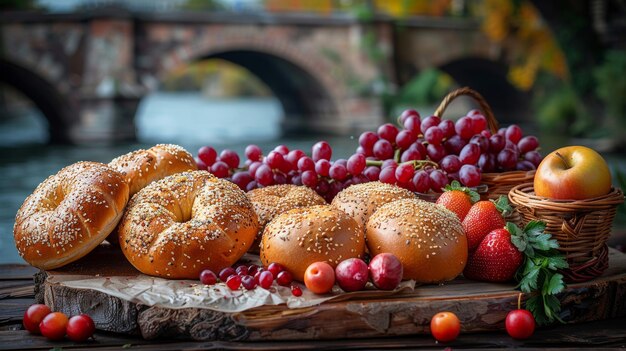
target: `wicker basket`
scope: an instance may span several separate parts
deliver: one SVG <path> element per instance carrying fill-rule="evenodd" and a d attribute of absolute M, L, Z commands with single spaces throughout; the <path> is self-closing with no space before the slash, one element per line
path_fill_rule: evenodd
<path fill-rule="evenodd" d="M 562 272 L 567 282 L 582 282 L 600 276 L 608 266 L 608 248 L 606 243 L 610 235 L 612 223 L 616 213 L 617 206 L 624 202 L 624 193 L 619 189 L 612 189 L 609 194 L 597 198 L 582 200 L 553 200 L 535 195 L 532 182 L 515 186 L 509 193 L 509 200 L 515 205 L 525 221 L 540 220 L 547 224 L 546 231 L 558 240 L 560 246 L 560 250 L 566 257 L 570 267 Z"/>
<path fill-rule="evenodd" d="M 481 194 L 481 199 L 490 199 L 495 200 L 502 196 L 508 196 L 510 190 L 517 185 L 533 181 L 535 172 L 533 169 L 532 171 L 510 171 L 498 173 L 483 173 L 481 179 L 482 184 L 487 185 L 487 191 Z M 442 117 L 446 109 L 454 99 L 460 96 L 469 96 L 477 102 L 487 121 L 489 129 L 493 134 L 497 133 L 499 126 L 491 108 L 482 95 L 469 87 L 463 87 L 450 92 L 442 101 L 434 113 L 437 117 Z M 508 221 L 515 223 L 519 226 L 523 226 L 523 219 L 513 205 L 514 211 L 504 218 Z"/>

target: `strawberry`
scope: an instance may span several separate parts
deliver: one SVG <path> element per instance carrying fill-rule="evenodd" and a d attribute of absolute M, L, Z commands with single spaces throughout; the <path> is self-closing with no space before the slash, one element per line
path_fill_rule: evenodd
<path fill-rule="evenodd" d="M 473 251 L 479 244 L 487 234 L 496 229 L 503 228 L 506 223 L 500 211 L 504 211 L 511 210 L 505 197 L 501 196 L 499 200 L 495 203 L 491 201 L 479 201 L 472 206 L 462 222 L 463 228 L 467 237 L 469 252 Z"/>
<path fill-rule="evenodd" d="M 523 261 L 524 256 L 511 241 L 511 235 L 507 229 L 503 228 L 499 228 L 489 232 L 481 242 L 473 253 L 468 257 L 468 261 L 463 273 L 466 278 L 476 280 L 492 282 L 504 282 L 512 280 Z"/>
<path fill-rule="evenodd" d="M 474 203 L 480 199 L 479 194 L 466 187 L 462 187 L 458 181 L 454 180 L 450 185 L 446 185 L 445 190 L 437 200 L 436 203 L 442 205 L 456 214 L 462 222 L 465 217 Z"/>

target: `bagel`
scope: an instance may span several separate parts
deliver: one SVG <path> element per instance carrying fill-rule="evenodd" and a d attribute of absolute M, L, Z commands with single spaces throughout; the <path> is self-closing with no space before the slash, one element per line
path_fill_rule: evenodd
<path fill-rule="evenodd" d="M 79 162 L 64 168 L 41 183 L 31 195 L 27 197 L 17 213 L 14 228 L 14 239 L 18 252 L 25 261 L 36 267 L 46 270 L 61 267 L 84 256 L 101 243 L 116 226 L 123 214 L 123 210 L 129 198 L 129 189 L 122 174 L 105 164 L 93 162 Z"/>
<path fill-rule="evenodd" d="M 467 240 L 459 219 L 455 214 L 443 206 L 417 199 L 401 199 L 384 205 L 371 216 L 366 227 L 367 244 L 372 257 L 380 253 L 388 252 L 394 254 L 403 264 L 403 279 L 412 279 L 419 283 L 437 283 L 454 279 L 462 272 L 467 262 L 468 252 Z"/>
<path fill-rule="evenodd" d="M 210 269 L 216 272 L 235 263 L 251 247 L 258 230 L 258 220 L 251 203 L 243 191 L 230 181 L 220 179 L 205 171 L 194 171 L 175 174 L 150 184 L 138 192 L 130 202 L 118 228 L 121 249 L 132 265 L 145 274 L 175 279 L 197 279 L 202 270 Z"/>
<path fill-rule="evenodd" d="M 365 229 L 368 220 L 373 213 L 385 204 L 400 199 L 418 199 L 417 195 L 406 189 L 389 184 L 376 181 L 353 185 L 339 192 L 332 201 L 331 205 L 343 211 L 352 217 Z"/>
<path fill-rule="evenodd" d="M 307 187 L 286 184 L 284 185 L 275 185 L 262 188 L 258 188 L 250 191 L 246 194 L 252 203 L 259 219 L 259 230 L 255 242 L 249 251 L 258 253 L 262 234 L 265 227 L 268 223 L 278 215 L 292 209 L 317 205 L 327 205 L 326 201 L 313 190 Z"/>
<path fill-rule="evenodd" d="M 188 171 L 197 170 L 197 166 L 192 155 L 183 148 L 177 145 L 169 144 L 159 144 L 146 150 L 142 149 L 134 151 L 118 157 L 112 160 L 109 165 L 123 174 L 128 185 L 131 197 L 147 185 L 152 182 L 173 174 Z"/>
<path fill-rule="evenodd" d="M 334 268 L 345 259 L 363 256 L 365 247 L 364 232 L 357 221 L 343 212 L 328 205 L 296 208 L 279 215 L 268 224 L 263 232 L 260 256 L 262 263 L 266 266 L 273 262 L 282 264 L 293 276 L 295 280 L 303 281 L 305 272 L 309 265 L 315 262 L 325 261 Z"/>

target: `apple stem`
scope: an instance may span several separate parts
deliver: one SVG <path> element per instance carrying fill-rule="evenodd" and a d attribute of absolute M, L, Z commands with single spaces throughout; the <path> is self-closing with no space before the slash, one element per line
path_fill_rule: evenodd
<path fill-rule="evenodd" d="M 519 293 L 518 298 L 518 309 L 521 309 L 521 299 L 523 294 L 521 293 Z"/>
<path fill-rule="evenodd" d="M 558 152 L 554 153 L 561 159 L 564 164 L 565 164 L 567 170 L 568 169 L 572 167 L 568 164 L 567 159 Z"/>

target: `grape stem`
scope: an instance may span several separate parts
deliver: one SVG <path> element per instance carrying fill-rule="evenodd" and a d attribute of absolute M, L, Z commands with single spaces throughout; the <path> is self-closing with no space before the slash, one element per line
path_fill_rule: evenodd
<path fill-rule="evenodd" d="M 430 160 L 412 160 L 401 163 L 397 165 L 412 164 L 415 170 L 416 169 L 421 169 L 424 167 L 429 165 L 435 167 L 433 168 L 438 168 L 438 164 L 437 163 Z M 366 160 L 366 166 L 374 166 L 381 167 L 384 161 L 380 160 Z"/>
<path fill-rule="evenodd" d="M 399 148 L 394 151 L 394 161 L 397 163 L 399 163 L 401 158 L 400 153 L 401 155 L 401 148 L 400 150 Z"/>

